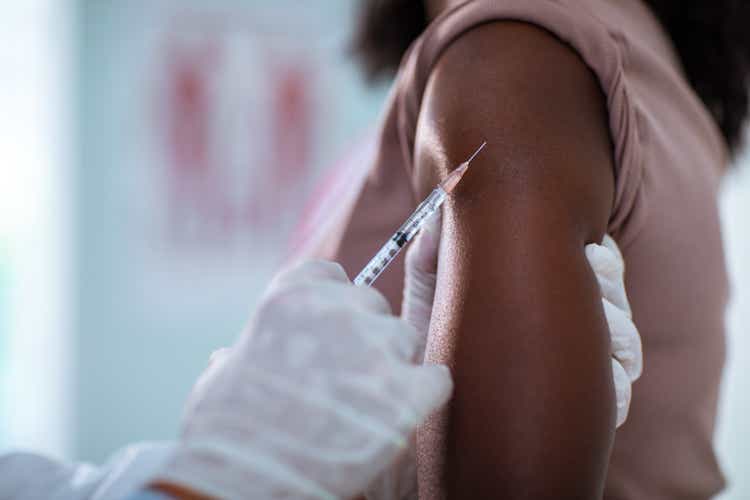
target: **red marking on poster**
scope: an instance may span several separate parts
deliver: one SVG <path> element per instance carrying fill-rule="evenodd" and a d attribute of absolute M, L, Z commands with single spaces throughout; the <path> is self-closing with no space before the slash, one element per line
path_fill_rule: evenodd
<path fill-rule="evenodd" d="M 276 71 L 274 86 L 274 133 L 273 137 L 275 164 L 275 177 L 282 186 L 292 182 L 305 174 L 305 168 L 309 163 L 310 146 L 312 142 L 312 109 L 308 83 L 311 79 L 310 72 L 301 65 L 290 66 L 286 65 Z"/>
<path fill-rule="evenodd" d="M 168 178 L 170 191 L 170 232 L 180 235 L 183 231 L 183 225 L 195 209 L 205 213 L 216 213 L 219 209 L 215 178 L 215 165 L 211 157 L 211 117 L 213 113 L 212 90 L 213 77 L 217 70 L 220 56 L 218 43 L 210 39 L 189 44 L 180 43 L 176 38 L 169 41 L 167 52 L 166 109 L 167 145 L 169 172 Z"/>
<path fill-rule="evenodd" d="M 197 39 L 173 33 L 169 37 L 166 51 L 165 112 L 165 143 L 167 151 L 167 184 L 170 215 L 168 221 L 170 235 L 181 240 L 185 238 L 207 243 L 222 242 L 246 235 L 267 236 L 267 232 L 284 230 L 279 224 L 296 206 L 297 195 L 309 176 L 314 142 L 314 94 L 312 90 L 313 72 L 299 57 L 275 53 L 270 57 L 254 59 L 267 67 L 238 67 L 247 61 L 239 56 L 236 45 L 220 43 L 225 34 L 221 32 L 211 35 L 199 30 L 201 38 Z M 271 41 L 249 36 L 244 45 L 261 53 L 272 53 Z M 237 113 L 252 118 L 243 125 L 227 116 Z M 250 97 L 246 92 L 260 92 L 266 88 L 267 95 Z M 226 78 L 248 78 L 241 86 Z M 246 164 L 246 170 L 236 168 Z"/>

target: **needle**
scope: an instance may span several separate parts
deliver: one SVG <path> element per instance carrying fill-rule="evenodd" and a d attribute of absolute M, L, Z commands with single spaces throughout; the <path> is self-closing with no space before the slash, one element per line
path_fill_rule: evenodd
<path fill-rule="evenodd" d="M 438 210 L 448 195 L 461 179 L 469 164 L 488 143 L 484 142 L 472 156 L 449 174 L 447 178 L 435 188 L 432 192 L 406 220 L 392 236 L 380 249 L 353 281 L 356 286 L 370 286 L 396 257 L 405 245 L 409 243 L 418 232 L 426 221 Z"/>
<path fill-rule="evenodd" d="M 482 143 L 482 144 L 476 151 L 465 163 L 468 164 L 480 153 L 485 146 L 486 146 L 487 142 L 486 141 Z"/>
<path fill-rule="evenodd" d="M 487 142 L 485 141 L 471 156 L 468 160 L 463 163 L 452 172 L 449 175 L 440 185 L 441 188 L 448 193 L 452 192 L 452 191 L 462 178 L 468 168 L 470 163 L 482 150 L 486 146 Z"/>

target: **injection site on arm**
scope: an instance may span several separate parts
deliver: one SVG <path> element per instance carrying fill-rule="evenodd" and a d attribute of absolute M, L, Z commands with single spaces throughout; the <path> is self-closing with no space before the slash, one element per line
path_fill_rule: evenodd
<path fill-rule="evenodd" d="M 353 282 L 356 286 L 371 286 L 380 275 L 398 255 L 403 248 L 415 237 L 422 227 L 440 208 L 448 195 L 458 184 L 467 170 L 471 162 L 487 144 L 486 140 L 469 158 L 449 174 L 447 178 L 438 185 L 407 219 L 396 232 L 381 248 L 356 277 Z"/>

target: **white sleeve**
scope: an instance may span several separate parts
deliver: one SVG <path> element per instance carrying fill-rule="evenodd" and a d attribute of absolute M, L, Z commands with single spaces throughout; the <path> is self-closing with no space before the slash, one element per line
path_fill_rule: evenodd
<path fill-rule="evenodd" d="M 0 455 L 0 500 L 119 500 L 135 492 L 149 482 L 171 455 L 175 445 L 171 443 L 144 443 L 129 446 L 116 453 L 102 467 L 86 464 L 61 462 L 44 456 L 19 452 Z"/>

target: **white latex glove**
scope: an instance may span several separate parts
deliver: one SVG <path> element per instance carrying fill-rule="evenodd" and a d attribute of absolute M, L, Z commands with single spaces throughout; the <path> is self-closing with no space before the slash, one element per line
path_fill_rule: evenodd
<path fill-rule="evenodd" d="M 602 293 L 602 302 L 610 333 L 611 342 L 613 377 L 616 394 L 617 408 L 617 428 L 626 421 L 631 399 L 632 384 L 641 376 L 643 364 L 641 338 L 632 318 L 632 314 L 624 283 L 624 261 L 618 245 L 610 236 L 605 235 L 602 245 L 590 244 L 585 247 L 586 257 L 596 276 Z"/>
<path fill-rule="evenodd" d="M 252 324 L 228 353 L 219 354 L 201 379 L 189 401 L 180 446 L 157 480 L 178 484 L 207 495 L 223 498 L 282 498 L 325 499 L 350 498 L 360 493 L 406 446 L 417 424 L 448 399 L 453 384 L 446 366 L 418 366 L 412 363 L 418 333 L 401 319 L 391 316 L 387 302 L 376 290 L 352 286 L 339 264 L 312 261 L 279 276 L 273 283 Z"/>
<path fill-rule="evenodd" d="M 405 259 L 405 280 L 401 315 L 403 319 L 413 326 L 420 334 L 419 346 L 416 356 L 415 361 L 422 363 L 424 358 L 437 280 L 438 253 L 441 235 L 442 221 L 442 211 L 438 210 L 424 225 L 422 229 L 406 252 Z"/>
<path fill-rule="evenodd" d="M 642 353 L 640 336 L 633 322 L 624 284 L 624 261 L 616 243 L 608 234 L 604 239 L 602 245 L 590 244 L 585 247 L 585 254 L 598 280 L 602 294 L 602 301 L 611 337 L 613 379 L 616 393 L 617 417 L 616 423 L 617 427 L 623 424 L 627 416 L 631 398 L 631 384 L 640 376 L 642 369 Z M 425 225 L 406 253 L 404 297 L 402 305 L 402 317 L 420 332 L 419 348 L 415 358 L 415 362 L 423 362 L 436 285 L 438 256 L 442 222 L 442 216 L 440 210 Z M 414 445 L 399 456 L 390 467 L 369 486 L 366 492 L 367 499 L 417 499 L 416 464 Z"/>

